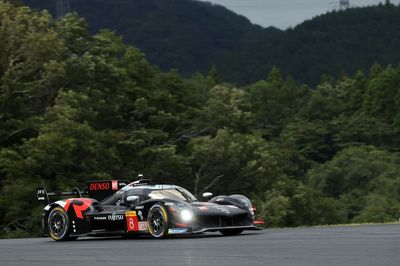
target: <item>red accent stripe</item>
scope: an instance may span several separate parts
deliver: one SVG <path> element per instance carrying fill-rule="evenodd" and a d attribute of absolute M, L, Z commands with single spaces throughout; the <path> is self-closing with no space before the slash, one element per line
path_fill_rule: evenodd
<path fill-rule="evenodd" d="M 65 200 L 66 204 L 64 207 L 65 211 L 68 211 L 69 208 L 71 204 L 72 204 L 75 214 L 77 218 L 83 219 L 83 212 L 87 210 L 93 202 L 93 200 L 85 198 L 76 198 L 72 199 L 69 199 Z"/>
<path fill-rule="evenodd" d="M 63 207 L 66 212 L 67 212 L 72 201 L 73 200 L 69 199 L 65 201 L 66 203 L 67 204 Z"/>
<path fill-rule="evenodd" d="M 177 227 L 181 227 L 186 228 L 189 226 L 187 224 L 177 223 L 174 225 Z"/>

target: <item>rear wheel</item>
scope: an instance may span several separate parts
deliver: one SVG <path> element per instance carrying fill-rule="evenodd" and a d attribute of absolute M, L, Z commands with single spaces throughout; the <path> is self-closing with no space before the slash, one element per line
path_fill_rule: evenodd
<path fill-rule="evenodd" d="M 220 230 L 221 233 L 226 236 L 230 236 L 237 235 L 243 232 L 243 230 L 241 229 L 226 229 L 224 230 Z"/>
<path fill-rule="evenodd" d="M 55 207 L 57 208 L 52 209 L 48 217 L 48 230 L 51 237 L 52 238 L 57 241 L 73 240 L 77 238 L 75 237 L 69 237 L 70 230 L 69 219 L 68 215 L 67 214 L 64 209 L 60 207 Z"/>
<path fill-rule="evenodd" d="M 156 238 L 161 238 L 166 236 L 167 235 L 168 227 L 168 219 L 166 211 L 164 207 L 160 205 L 156 204 L 151 207 L 149 211 L 148 218 L 148 228 L 151 235 Z"/>

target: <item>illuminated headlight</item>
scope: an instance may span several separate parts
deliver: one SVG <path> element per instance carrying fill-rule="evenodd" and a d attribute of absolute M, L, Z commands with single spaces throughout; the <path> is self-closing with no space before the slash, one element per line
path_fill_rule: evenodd
<path fill-rule="evenodd" d="M 190 210 L 184 209 L 186 210 L 182 210 L 181 213 L 181 218 L 183 222 L 188 222 L 192 220 L 193 218 L 193 214 Z"/>

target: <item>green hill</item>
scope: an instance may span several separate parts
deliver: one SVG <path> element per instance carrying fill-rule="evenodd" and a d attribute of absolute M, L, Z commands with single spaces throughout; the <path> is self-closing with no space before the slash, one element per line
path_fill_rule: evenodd
<path fill-rule="evenodd" d="M 251 45 L 237 50 L 229 56 L 223 58 L 217 65 L 224 79 L 236 82 L 240 84 L 246 84 L 266 77 L 266 73 L 275 65 L 284 72 L 290 75 L 296 80 L 314 85 L 318 83 L 323 74 L 329 74 L 338 77 L 344 74 L 353 74 L 360 69 L 366 71 L 375 62 L 385 65 L 391 64 L 396 65 L 400 62 L 400 54 L 397 49 L 400 45 L 400 7 L 389 4 L 362 8 L 353 8 L 339 12 L 335 11 L 316 17 L 278 35 L 271 40 Z"/>
<path fill-rule="evenodd" d="M 304 22 L 296 27 L 282 32 L 274 28 L 264 29 L 250 23 L 248 19 L 238 15 L 219 5 L 191 0 L 113 0 L 71 0 L 71 9 L 87 19 L 90 31 L 94 33 L 103 28 L 109 28 L 115 30 L 124 37 L 125 42 L 132 44 L 145 53 L 149 61 L 165 69 L 176 68 L 182 73 L 207 72 L 214 63 L 221 75 L 222 79 L 242 85 L 263 79 L 272 67 L 276 66 L 284 72 L 292 76 L 295 80 L 316 86 L 324 73 L 336 77 L 346 74 L 351 75 L 359 69 L 365 71 L 375 62 L 385 65 L 400 63 L 400 55 L 397 51 L 400 44 L 400 7 L 389 4 L 362 8 L 352 8 L 345 11 L 333 11 Z M 48 9 L 55 15 L 55 0 L 24 0 L 25 3 L 34 8 Z"/>
<path fill-rule="evenodd" d="M 177 68 L 181 73 L 191 73 L 199 71 L 207 72 L 216 60 L 216 58 L 245 44 L 257 42 L 268 39 L 270 35 L 280 30 L 274 28 L 264 29 L 262 27 L 251 24 L 249 20 L 232 12 L 222 6 L 191 0 L 100 0 L 70 0 L 71 9 L 87 19 L 92 34 L 103 28 L 115 29 L 118 34 L 123 35 L 125 41 L 137 47 L 144 52 L 149 60 L 163 69 Z M 24 3 L 34 8 L 50 10 L 52 14 L 56 14 L 56 0 L 25 0 Z"/>

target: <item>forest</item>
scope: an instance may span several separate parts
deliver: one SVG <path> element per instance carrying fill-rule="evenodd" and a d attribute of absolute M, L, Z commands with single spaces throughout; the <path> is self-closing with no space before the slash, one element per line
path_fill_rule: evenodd
<path fill-rule="evenodd" d="M 262 41 L 241 46 L 220 59 L 216 64 L 224 79 L 244 85 L 258 80 L 265 77 L 265 72 L 274 66 L 278 67 L 297 81 L 314 86 L 319 85 L 322 74 L 329 74 L 338 79 L 342 75 L 355 75 L 359 69 L 366 73 L 375 62 L 385 65 L 391 64 L 396 65 L 400 60 L 400 56 L 397 51 L 400 44 L 400 32 L 398 28 L 400 21 L 400 5 L 391 4 L 389 0 L 385 3 L 374 6 L 350 8 L 342 11 L 334 10 L 313 18 L 283 32 L 274 35 L 270 40 Z"/>
<path fill-rule="evenodd" d="M 335 224 L 397 221 L 400 216 L 400 78 L 400 65 L 371 64 L 368 70 L 334 78 L 323 74 L 318 85 L 312 87 L 298 82 L 276 67 L 271 67 L 261 80 L 239 87 L 224 81 L 216 68 L 211 68 L 208 74 L 195 74 L 184 78 L 175 70 L 163 71 L 148 61 L 143 53 L 135 47 L 124 44 L 122 37 L 109 30 L 102 30 L 96 34 L 90 34 L 85 20 L 73 12 L 56 21 L 47 11 L 38 11 L 0 1 L 0 237 L 40 236 L 41 205 L 35 201 L 35 188 L 43 184 L 49 191 L 68 190 L 77 185 L 83 187 L 86 180 L 116 178 L 134 180 L 140 173 L 159 181 L 175 183 L 198 195 L 213 181 L 217 181 L 209 190 L 215 194 L 241 193 L 249 196 L 257 207 L 259 215 L 265 219 L 267 227 L 305 226 Z"/>
<path fill-rule="evenodd" d="M 165 71 L 175 67 L 185 78 L 196 72 L 206 75 L 213 65 L 217 67 L 221 80 L 244 86 L 265 78 L 270 69 L 275 66 L 298 82 L 314 87 L 321 83 L 321 75 L 328 74 L 336 79 L 344 75 L 354 76 L 359 69 L 366 73 L 375 62 L 385 65 L 397 65 L 400 60 L 398 49 L 400 45 L 400 6 L 382 0 L 380 5 L 361 7 L 354 7 L 341 11 L 333 10 L 305 21 L 294 27 L 283 31 L 273 27 L 264 28 L 253 24 L 247 19 L 228 10 L 224 7 L 205 2 L 194 0 L 70 0 L 71 9 L 87 20 L 90 33 L 95 34 L 99 29 L 108 28 L 123 36 L 125 43 L 139 48 L 146 56 L 149 62 L 158 66 Z M 55 16 L 55 0 L 23 0 L 30 8 L 47 9 Z"/>
<path fill-rule="evenodd" d="M 195 0 L 73 0 L 69 0 L 71 10 L 76 12 L 87 20 L 89 32 L 93 34 L 104 28 L 112 29 L 124 37 L 124 42 L 140 49 L 151 63 L 157 65 L 163 70 L 174 68 L 178 69 L 181 74 L 189 75 L 196 72 L 207 73 L 213 64 L 220 58 L 240 47 L 268 40 L 281 31 L 273 27 L 264 29 L 260 26 L 251 24 L 248 19 L 233 12 L 222 6 Z M 23 0 L 23 3 L 32 8 L 49 10 L 52 15 L 57 15 L 55 0 Z"/>

